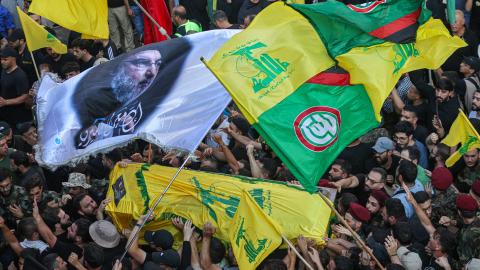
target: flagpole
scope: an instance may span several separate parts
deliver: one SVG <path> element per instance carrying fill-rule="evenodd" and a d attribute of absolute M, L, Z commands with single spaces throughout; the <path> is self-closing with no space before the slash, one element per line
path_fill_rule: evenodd
<path fill-rule="evenodd" d="M 366 245 L 356 232 L 351 228 L 345 220 L 335 208 L 320 191 L 318 193 L 323 200 L 330 208 L 336 215 L 340 221 L 347 229 L 352 235 L 355 240 L 360 244 L 363 250 L 367 252 L 372 259 L 374 259 L 375 262 L 381 270 L 385 270 L 384 266 L 380 263 L 380 261 L 376 258 L 372 252 Z"/>
<path fill-rule="evenodd" d="M 36 62 L 33 54 L 31 50 L 30 51 L 26 46 L 25 49 L 28 49 L 29 52 L 31 56 L 33 64 L 36 74 L 36 75 L 39 81 L 41 79 L 40 76 L 37 65 L 36 66 Z"/>
<path fill-rule="evenodd" d="M 123 253 L 120 259 L 121 262 L 126 255 L 131 246 L 134 241 L 138 236 L 138 234 L 144 226 L 151 216 L 156 208 L 159 204 L 173 183 L 185 166 L 190 157 L 190 155 L 193 153 L 189 153 L 170 181 L 157 199 L 154 204 L 149 210 L 146 215 L 143 221 L 139 227 L 134 234 L 134 235 L 131 239 L 127 244 Z"/>
<path fill-rule="evenodd" d="M 155 20 L 141 4 L 136 0 L 132 0 L 141 10 L 157 27 L 158 28 L 160 33 L 168 39 L 172 39 L 171 38 L 168 34 L 166 30 Z"/>
<path fill-rule="evenodd" d="M 314 270 L 314 269 L 302 256 L 298 251 L 294 245 L 283 235 L 281 235 L 282 238 L 295 253 L 300 259 L 310 270 Z M 319 270 L 323 270 L 323 267 L 322 265 L 322 269 Z"/>

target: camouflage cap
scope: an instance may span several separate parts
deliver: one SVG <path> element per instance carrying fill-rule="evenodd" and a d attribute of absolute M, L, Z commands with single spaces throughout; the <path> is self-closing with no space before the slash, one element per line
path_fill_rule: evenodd
<path fill-rule="evenodd" d="M 85 189 L 88 189 L 92 186 L 86 182 L 86 177 L 84 174 L 80 173 L 71 173 L 70 172 L 69 177 L 67 182 L 62 182 L 62 185 L 65 187 L 81 187 Z"/>

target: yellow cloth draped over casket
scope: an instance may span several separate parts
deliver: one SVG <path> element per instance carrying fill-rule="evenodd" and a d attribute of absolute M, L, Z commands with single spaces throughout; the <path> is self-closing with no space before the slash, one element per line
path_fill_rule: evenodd
<path fill-rule="evenodd" d="M 182 170 L 158 206 L 155 211 L 155 219 L 147 223 L 143 230 L 152 230 L 165 229 L 176 235 L 177 231 L 172 225 L 170 220 L 177 216 L 191 220 L 196 227 L 203 228 L 204 222 L 211 221 L 217 229 L 215 236 L 229 243 L 229 232 L 234 227 L 233 218 L 238 208 L 243 194 L 247 192 L 269 218 L 279 226 L 282 235 L 290 239 L 295 239 L 300 235 L 313 239 L 322 244 L 332 212 L 318 194 L 312 194 L 282 183 L 189 170 Z M 112 198 L 112 202 L 107 205 L 106 210 L 119 230 L 132 227 L 134 221 L 151 207 L 175 173 L 177 169 L 163 166 L 143 164 L 130 164 L 125 168 L 115 167 L 110 178 L 110 184 L 107 197 Z M 144 237 L 142 232 L 139 237 Z"/>

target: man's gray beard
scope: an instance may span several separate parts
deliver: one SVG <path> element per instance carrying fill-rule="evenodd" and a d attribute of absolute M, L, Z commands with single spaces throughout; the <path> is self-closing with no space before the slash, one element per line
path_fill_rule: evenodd
<path fill-rule="evenodd" d="M 123 104 L 123 105 L 129 103 L 132 99 L 136 97 L 143 92 L 144 89 L 140 89 L 138 82 L 131 78 L 126 72 L 124 68 L 121 68 L 118 72 L 113 79 L 111 83 L 112 90 L 117 100 Z"/>

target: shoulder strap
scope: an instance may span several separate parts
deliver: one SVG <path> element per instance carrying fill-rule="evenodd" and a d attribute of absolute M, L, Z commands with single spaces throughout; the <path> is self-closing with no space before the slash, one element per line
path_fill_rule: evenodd
<path fill-rule="evenodd" d="M 466 80 L 467 80 L 473 84 L 476 88 L 477 90 L 480 89 L 480 85 L 479 84 L 474 78 L 470 77 L 466 78 Z"/>

